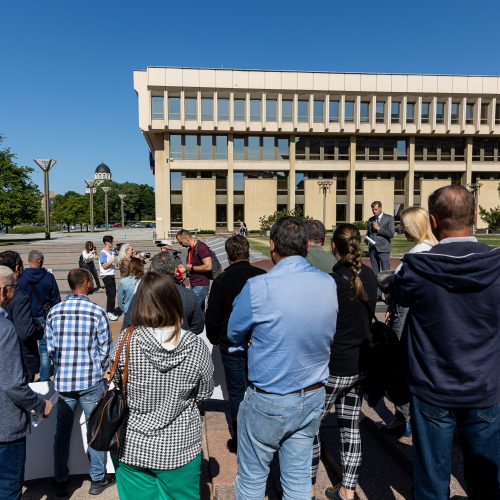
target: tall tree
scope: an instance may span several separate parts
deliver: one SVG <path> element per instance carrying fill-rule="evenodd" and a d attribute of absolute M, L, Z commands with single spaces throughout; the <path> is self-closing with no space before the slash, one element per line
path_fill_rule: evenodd
<path fill-rule="evenodd" d="M 52 219 L 60 223 L 66 224 L 68 232 L 70 231 L 71 224 L 80 225 L 81 230 L 83 224 L 87 222 L 89 218 L 89 210 L 87 197 L 73 191 L 69 191 L 63 195 L 57 195 L 55 198 L 52 213 Z"/>
<path fill-rule="evenodd" d="M 26 166 L 18 166 L 14 161 L 16 157 L 11 151 L 9 147 L 0 151 L 0 227 L 5 225 L 7 229 L 17 224 L 24 222 L 32 222 L 38 219 L 41 209 L 41 194 L 37 187 L 32 181 L 30 176 L 34 169 Z M 0 134 L 0 145 L 3 141 L 4 137 Z"/>

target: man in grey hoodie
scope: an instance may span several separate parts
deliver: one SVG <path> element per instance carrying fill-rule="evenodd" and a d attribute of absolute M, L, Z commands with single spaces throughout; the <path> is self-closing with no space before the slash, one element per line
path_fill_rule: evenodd
<path fill-rule="evenodd" d="M 51 402 L 42 398 L 28 387 L 26 374 L 24 369 L 19 341 L 14 325 L 8 320 L 4 307 L 11 303 L 15 295 L 17 286 L 15 275 L 10 268 L 0 265 L 0 465 L 0 499 L 21 499 L 26 453 L 26 435 L 29 430 L 30 415 L 47 417 L 50 413 L 52 408 Z"/>

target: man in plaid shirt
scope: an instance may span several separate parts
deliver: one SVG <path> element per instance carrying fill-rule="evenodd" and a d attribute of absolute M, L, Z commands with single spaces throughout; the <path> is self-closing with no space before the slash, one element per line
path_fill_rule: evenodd
<path fill-rule="evenodd" d="M 67 465 L 71 435 L 77 402 L 81 404 L 87 420 L 105 388 L 104 375 L 107 370 L 112 339 L 107 315 L 103 308 L 91 302 L 88 297 L 94 287 L 92 275 L 85 269 L 78 268 L 70 271 L 68 275 L 68 282 L 72 293 L 62 302 L 53 307 L 47 317 L 46 330 L 48 351 L 54 363 L 55 371 L 55 389 L 60 393 L 57 405 L 57 422 L 54 446 L 54 466 L 55 492 L 57 496 L 67 496 L 67 484 L 69 476 L 69 470 Z M 89 447 L 91 486 L 88 494 L 98 495 L 114 482 L 114 478 L 106 476 L 106 453 L 97 451 Z"/>

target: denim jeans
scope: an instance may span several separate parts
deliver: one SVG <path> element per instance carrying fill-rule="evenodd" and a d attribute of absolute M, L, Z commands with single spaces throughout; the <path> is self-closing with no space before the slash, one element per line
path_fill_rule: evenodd
<path fill-rule="evenodd" d="M 234 433 L 236 434 L 237 424 L 237 417 L 240 404 L 244 397 L 247 386 L 247 351 L 228 352 L 227 348 L 220 347 L 221 360 L 223 364 L 228 395 L 230 404 L 232 427 Z"/>
<path fill-rule="evenodd" d="M 57 481 L 64 481 L 68 479 L 69 475 L 68 463 L 71 435 L 76 408 L 78 401 L 82 407 L 86 419 L 88 419 L 99 398 L 104 391 L 105 387 L 104 381 L 100 380 L 96 385 L 80 391 L 66 392 L 59 393 L 59 398 L 57 404 L 57 416 L 56 431 L 54 441 L 54 476 Z M 106 453 L 94 450 L 89 446 L 87 454 L 90 461 L 90 476 L 92 480 L 97 481 L 103 479 L 106 469 Z"/>
<path fill-rule="evenodd" d="M 468 496 L 471 500 L 500 498 L 500 404 L 488 408 L 476 409 L 469 408 L 451 409 L 442 408 L 426 403 L 412 394 L 411 409 L 411 421 L 413 436 L 414 464 L 413 481 L 415 498 L 419 500 L 440 500 L 449 498 L 449 486 L 451 470 L 451 458 L 455 429 L 457 429 L 461 440 L 464 459 L 464 474 Z"/>
<path fill-rule="evenodd" d="M 318 431 L 322 416 L 325 398 L 325 388 L 309 391 L 285 395 L 263 394 L 256 392 L 254 388 L 249 387 L 241 404 L 238 416 L 238 472 L 236 478 L 236 500 L 263 500 L 270 464 L 276 451 L 278 451 L 284 500 L 303 500 L 311 497 L 311 468 L 313 439 Z"/>
<path fill-rule="evenodd" d="M 39 341 L 38 347 L 40 358 L 40 381 L 49 381 L 51 374 L 51 361 L 47 349 L 47 339 L 45 334 Z"/>
<path fill-rule="evenodd" d="M 26 452 L 26 438 L 22 438 L 11 442 L 0 442 L 0 499 L 17 500 L 21 498 L 24 475 Z"/>
<path fill-rule="evenodd" d="M 191 288 L 192 290 L 195 294 L 198 299 L 200 306 L 203 312 L 205 309 L 205 301 L 208 294 L 209 288 L 208 284 L 203 286 L 192 286 Z"/>

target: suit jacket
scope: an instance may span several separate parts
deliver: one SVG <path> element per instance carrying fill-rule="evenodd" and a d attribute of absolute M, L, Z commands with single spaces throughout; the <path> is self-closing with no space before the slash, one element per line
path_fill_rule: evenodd
<path fill-rule="evenodd" d="M 368 221 L 368 225 L 367 236 L 374 240 L 377 244 L 373 245 L 369 244 L 369 250 L 379 253 L 391 251 L 391 240 L 394 236 L 394 217 L 383 212 L 379 224 L 379 230 L 375 231 L 373 228 L 373 224 L 376 220 L 376 216 L 372 216 Z"/>

